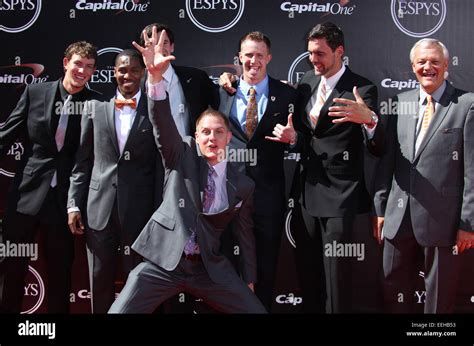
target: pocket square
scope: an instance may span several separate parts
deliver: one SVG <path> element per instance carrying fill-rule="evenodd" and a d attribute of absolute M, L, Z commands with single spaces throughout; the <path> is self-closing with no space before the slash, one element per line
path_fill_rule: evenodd
<path fill-rule="evenodd" d="M 237 204 L 236 204 L 234 208 L 240 208 L 242 206 L 243 202 L 244 201 L 241 201 Z"/>

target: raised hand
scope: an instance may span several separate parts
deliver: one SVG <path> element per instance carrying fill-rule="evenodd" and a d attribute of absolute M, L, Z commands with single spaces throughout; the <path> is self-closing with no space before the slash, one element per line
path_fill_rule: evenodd
<path fill-rule="evenodd" d="M 355 101 L 353 100 L 342 98 L 334 98 L 333 101 L 335 103 L 341 103 L 344 105 L 338 106 L 333 106 L 329 107 L 329 111 L 328 115 L 334 117 L 338 117 L 338 119 L 335 119 L 331 122 L 336 123 L 351 122 L 361 124 L 370 124 L 372 121 L 372 112 L 368 106 L 365 103 L 363 99 L 360 95 L 355 85 L 353 89 L 353 94 L 355 98 Z"/>
<path fill-rule="evenodd" d="M 272 133 L 274 137 L 269 136 L 265 136 L 265 139 L 270 140 L 276 142 L 294 144 L 296 141 L 296 132 L 293 125 L 292 114 L 291 112 L 288 117 L 288 121 L 286 126 L 279 124 L 276 125 Z"/>
<path fill-rule="evenodd" d="M 168 37 L 165 30 L 162 30 L 158 40 L 157 28 L 153 26 L 151 39 L 148 36 L 145 30 L 142 32 L 145 44 L 145 48 L 141 46 L 133 40 L 132 45 L 142 54 L 145 65 L 149 73 L 149 78 L 152 83 L 160 81 L 162 78 L 163 72 L 167 69 L 169 62 L 176 59 L 173 55 L 165 56 L 163 47 L 165 41 Z"/>

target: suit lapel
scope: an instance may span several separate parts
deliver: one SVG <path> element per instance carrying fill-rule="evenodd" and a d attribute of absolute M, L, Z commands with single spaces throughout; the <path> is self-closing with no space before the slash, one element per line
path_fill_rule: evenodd
<path fill-rule="evenodd" d="M 312 126 L 309 120 L 309 113 L 307 110 L 308 104 L 310 103 L 312 96 L 316 91 L 317 93 L 317 88 L 320 82 L 321 77 L 314 75 L 316 74 L 312 71 L 308 80 L 306 84 L 310 87 L 310 90 L 303 95 L 304 99 L 303 106 L 304 104 L 304 112 L 305 116 L 303 118 L 303 123 L 311 130 L 312 130 Z"/>
<path fill-rule="evenodd" d="M 414 159 L 416 160 L 420 155 L 420 154 L 424 149 L 434 134 L 438 129 L 442 122 L 446 116 L 451 105 L 452 96 L 454 92 L 454 88 L 448 83 L 447 84 L 446 89 L 441 98 L 434 114 L 433 118 L 423 139 L 418 150 Z"/>
<path fill-rule="evenodd" d="M 58 90 L 60 80 L 57 81 L 50 85 L 52 86 L 45 92 L 44 110 L 44 114 L 45 120 L 48 125 L 47 127 L 49 136 L 50 136 L 52 145 L 57 149 L 55 138 L 55 133 L 53 130 L 53 115 L 52 117 L 56 93 Z"/>
<path fill-rule="evenodd" d="M 115 124 L 115 97 L 112 97 L 109 102 L 105 104 L 105 109 L 107 126 L 108 126 L 111 138 L 118 157 L 120 156 L 120 150 L 119 150 L 117 138 Z"/>
<path fill-rule="evenodd" d="M 228 162 L 227 165 L 227 174 L 226 183 L 228 202 L 228 208 L 231 208 L 236 205 L 239 201 L 237 197 L 237 170 L 232 164 Z"/>
<path fill-rule="evenodd" d="M 258 123 L 256 128 L 251 138 L 259 138 L 261 135 L 261 133 L 264 133 L 268 123 L 272 124 L 271 123 L 271 117 L 275 115 L 275 111 L 277 108 L 277 103 L 279 99 L 279 90 L 276 84 L 278 82 L 269 76 L 269 86 L 268 99 L 267 103 L 266 108 L 263 113 L 262 117 Z"/>
<path fill-rule="evenodd" d="M 418 109 L 418 97 L 419 93 L 418 90 L 414 90 L 413 92 L 408 94 L 399 96 L 398 101 L 398 130 L 400 134 L 405 134 L 408 143 L 407 154 L 408 158 L 413 162 L 415 150 L 416 134 L 416 129 Z M 415 105 L 415 113 L 413 113 L 412 107 L 404 106 L 405 105 Z"/>
<path fill-rule="evenodd" d="M 232 135 L 244 142 L 248 142 L 248 138 L 241 128 L 240 124 L 239 124 L 230 116 L 233 103 L 235 98 L 235 94 L 233 95 L 228 94 L 223 88 L 219 88 L 220 99 L 222 104 L 220 108 L 221 112 L 228 117 L 230 123 Z"/>
<path fill-rule="evenodd" d="M 205 158 L 201 158 L 200 162 L 199 179 L 199 197 L 200 197 L 196 204 L 198 208 L 201 212 L 203 207 L 202 203 L 204 196 L 204 189 L 206 188 L 207 184 L 207 177 L 209 169 L 208 163 L 207 162 Z"/>
<path fill-rule="evenodd" d="M 128 150 L 130 145 L 133 145 L 133 141 L 135 138 L 144 119 L 148 112 L 146 99 L 143 95 L 143 92 L 142 95 L 137 106 L 136 113 L 134 120 L 126 141 L 122 154 L 127 150 Z"/>

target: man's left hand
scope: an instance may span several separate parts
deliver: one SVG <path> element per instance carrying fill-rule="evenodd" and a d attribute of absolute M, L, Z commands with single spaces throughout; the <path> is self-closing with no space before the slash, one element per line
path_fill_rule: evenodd
<path fill-rule="evenodd" d="M 331 121 L 334 123 L 340 123 L 349 122 L 361 124 L 372 124 L 372 113 L 371 109 L 367 106 L 362 98 L 358 92 L 357 87 L 354 85 L 353 92 L 356 101 L 352 100 L 343 98 L 334 98 L 333 101 L 335 103 L 341 103 L 344 105 L 337 106 L 333 106 L 329 107 L 329 111 L 328 115 L 334 117 L 340 117 Z"/>
<path fill-rule="evenodd" d="M 274 137 L 269 136 L 265 136 L 265 139 L 270 140 L 276 142 L 294 144 L 296 141 L 296 132 L 294 128 L 292 118 L 293 114 L 291 112 L 288 116 L 288 121 L 286 126 L 279 124 L 276 125 L 272 133 Z"/>

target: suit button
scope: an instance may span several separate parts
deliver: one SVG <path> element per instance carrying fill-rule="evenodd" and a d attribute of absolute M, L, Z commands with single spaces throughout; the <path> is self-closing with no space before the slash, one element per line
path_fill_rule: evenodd
<path fill-rule="evenodd" d="M 114 183 L 112 183 L 112 185 L 115 189 L 117 186 L 117 185 L 114 181 Z"/>

